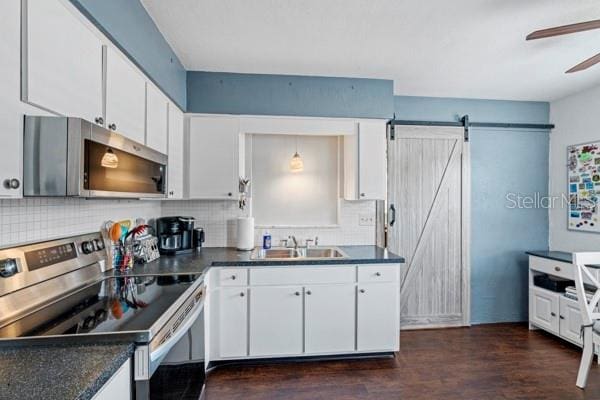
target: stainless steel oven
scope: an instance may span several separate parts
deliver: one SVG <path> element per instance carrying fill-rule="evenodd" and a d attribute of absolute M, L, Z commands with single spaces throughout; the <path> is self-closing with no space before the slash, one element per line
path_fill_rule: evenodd
<path fill-rule="evenodd" d="M 203 318 L 205 291 L 204 274 L 128 275 L 112 274 L 106 270 L 108 256 L 99 232 L 67 238 L 0 249 L 0 347 L 31 343 L 66 343 L 135 342 L 134 363 L 135 399 L 146 400 L 150 397 L 150 379 L 164 359 L 185 335 L 192 330 L 202 340 L 203 332 L 199 332 L 196 323 Z"/>
<path fill-rule="evenodd" d="M 67 196 L 97 198 L 143 198 L 166 197 L 167 156 L 148 147 L 102 127 L 79 118 L 30 116 L 26 116 L 23 141 L 24 153 L 24 196 Z"/>

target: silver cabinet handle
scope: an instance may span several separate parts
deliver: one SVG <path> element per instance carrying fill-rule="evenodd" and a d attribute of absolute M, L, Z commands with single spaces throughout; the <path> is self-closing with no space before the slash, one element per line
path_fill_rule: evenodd
<path fill-rule="evenodd" d="M 365 289 L 360 289 L 360 291 L 359 289 L 360 293 L 365 293 Z"/>
<path fill-rule="evenodd" d="M 300 292 L 296 291 L 295 294 L 296 296 L 300 296 Z"/>
<path fill-rule="evenodd" d="M 240 297 L 244 297 L 245 295 L 245 293 L 244 292 L 240 292 Z"/>
<path fill-rule="evenodd" d="M 9 189 L 17 189 L 20 187 L 20 183 L 19 179 L 13 178 L 9 179 L 5 179 L 3 182 L 3 184 L 4 188 Z"/>
<path fill-rule="evenodd" d="M 100 125 L 104 124 L 104 120 L 103 117 L 97 117 L 96 119 L 95 117 L 95 122 Z"/>
<path fill-rule="evenodd" d="M 108 126 L 109 129 L 114 131 L 115 130 L 117 129 L 117 125 L 114 123 L 110 124 Z"/>
<path fill-rule="evenodd" d="M 312 293 L 309 289 L 306 293 L 307 295 L 311 295 Z"/>

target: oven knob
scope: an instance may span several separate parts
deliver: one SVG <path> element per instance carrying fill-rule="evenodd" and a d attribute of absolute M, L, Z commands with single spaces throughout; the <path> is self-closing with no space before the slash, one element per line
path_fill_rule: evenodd
<path fill-rule="evenodd" d="M 15 275 L 18 271 L 16 259 L 9 258 L 9 259 L 0 260 L 0 277 L 6 278 Z"/>
<path fill-rule="evenodd" d="M 94 246 L 97 251 L 103 250 L 105 247 L 104 242 L 102 240 L 98 239 L 94 239 Z"/>
<path fill-rule="evenodd" d="M 92 241 L 85 241 L 81 243 L 81 249 L 84 254 L 89 254 L 93 252 L 94 250 L 94 245 Z"/>

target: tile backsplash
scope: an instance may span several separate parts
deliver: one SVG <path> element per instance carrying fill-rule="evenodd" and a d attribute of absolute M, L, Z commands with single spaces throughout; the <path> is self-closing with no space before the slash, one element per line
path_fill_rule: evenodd
<path fill-rule="evenodd" d="M 25 198 L 27 199 L 0 200 L 0 247 L 20 243 L 50 239 L 91 232 L 99 230 L 104 221 L 142 217 L 148 219 L 161 215 L 161 201 L 120 200 L 91 200 L 71 198 Z"/>
<path fill-rule="evenodd" d="M 186 200 L 180 201 L 94 200 L 63 198 L 25 198 L 27 199 L 0 200 L 0 247 L 27 242 L 44 240 L 91 232 L 99 230 L 103 221 L 142 217 L 148 219 L 161 216 L 178 215 L 192 216 L 196 218 L 196 225 L 205 229 L 207 247 L 236 246 L 236 218 L 245 214 L 239 210 L 235 201 Z M 354 202 L 340 201 L 340 224 L 332 227 L 298 228 L 269 228 L 274 245 L 293 234 L 302 239 L 318 236 L 321 245 L 342 245 L 375 244 L 375 225 L 365 226 L 359 224 L 359 216 L 371 216 L 375 220 L 375 201 L 362 201 Z M 259 245 L 264 229 L 258 227 L 255 231 L 255 243 Z"/>
<path fill-rule="evenodd" d="M 372 217 L 374 222 L 376 209 L 374 201 L 358 201 L 352 202 L 340 200 L 339 225 L 332 227 L 299 228 L 295 227 L 255 228 L 255 245 L 261 244 L 264 231 L 268 230 L 272 236 L 272 245 L 278 245 L 281 239 L 285 239 L 290 235 L 295 235 L 300 239 L 319 237 L 319 245 L 366 245 L 375 244 L 375 226 L 362 226 L 359 222 L 360 215 Z M 167 201 L 163 202 L 162 212 L 164 216 L 173 215 L 179 215 L 192 216 L 196 218 L 196 226 L 205 228 L 206 241 L 205 246 L 210 247 L 229 246 L 236 247 L 236 218 L 246 215 L 238 207 L 236 201 L 220 201 L 188 200 L 186 201 Z"/>

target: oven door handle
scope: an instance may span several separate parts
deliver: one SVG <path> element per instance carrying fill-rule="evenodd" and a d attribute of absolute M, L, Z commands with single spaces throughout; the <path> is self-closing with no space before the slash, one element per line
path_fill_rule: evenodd
<path fill-rule="evenodd" d="M 176 332 L 168 339 L 163 343 L 156 348 L 150 355 L 150 361 L 154 362 L 164 356 L 183 336 L 191 327 L 197 319 L 203 309 L 203 299 L 196 306 L 194 311 L 192 311 L 187 317 L 185 322 L 179 326 Z"/>

